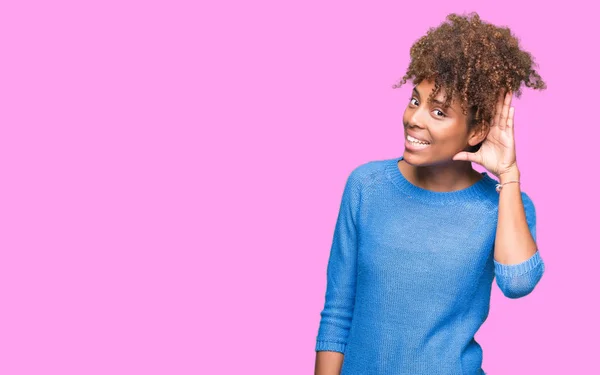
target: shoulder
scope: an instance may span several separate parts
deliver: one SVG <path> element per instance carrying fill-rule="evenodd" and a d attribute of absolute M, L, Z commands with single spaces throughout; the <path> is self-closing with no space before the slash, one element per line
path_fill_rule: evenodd
<path fill-rule="evenodd" d="M 365 162 L 353 168 L 349 175 L 348 180 L 364 189 L 369 187 L 379 181 L 384 175 L 386 167 L 394 160 L 392 159 L 383 159 L 381 160 L 374 160 Z"/>

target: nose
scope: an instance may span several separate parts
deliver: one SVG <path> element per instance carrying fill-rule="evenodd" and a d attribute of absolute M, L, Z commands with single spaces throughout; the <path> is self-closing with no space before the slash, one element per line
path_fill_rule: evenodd
<path fill-rule="evenodd" d="M 409 109 L 408 123 L 408 127 L 413 128 L 413 127 L 417 127 L 423 129 L 425 128 L 425 118 L 427 109 L 423 108 L 423 106 L 421 106 L 415 109 Z"/>

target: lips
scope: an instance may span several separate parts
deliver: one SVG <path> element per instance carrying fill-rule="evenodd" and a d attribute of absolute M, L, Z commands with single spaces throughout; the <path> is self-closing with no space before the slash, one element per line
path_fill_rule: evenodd
<path fill-rule="evenodd" d="M 408 140 L 408 137 L 405 137 L 405 149 L 412 152 L 419 152 L 423 150 L 425 150 L 429 148 L 430 144 L 424 144 L 414 143 Z"/>
<path fill-rule="evenodd" d="M 424 138 L 423 137 L 416 134 L 414 134 L 410 132 L 406 132 L 406 134 L 411 136 L 411 137 L 415 138 L 420 141 L 423 142 L 430 143 L 430 141 Z"/>

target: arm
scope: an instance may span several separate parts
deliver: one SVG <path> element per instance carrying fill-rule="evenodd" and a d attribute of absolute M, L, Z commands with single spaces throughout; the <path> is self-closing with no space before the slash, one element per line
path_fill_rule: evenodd
<path fill-rule="evenodd" d="M 354 170 L 350 175 L 347 180 L 342 197 L 332 242 L 327 269 L 327 281 L 324 308 L 321 312 L 321 318 L 316 341 L 316 354 L 315 375 L 340 374 L 345 349 L 353 315 L 356 284 L 357 256 L 358 241 L 357 218 L 360 199 L 360 182 Z"/>
<path fill-rule="evenodd" d="M 333 351 L 316 351 L 315 371 L 315 375 L 339 375 L 342 367 L 344 356 L 342 353 Z"/>
<path fill-rule="evenodd" d="M 519 298 L 527 295 L 532 292 L 544 273 L 545 266 L 536 245 L 536 217 L 535 208 L 530 198 L 520 190 L 520 184 L 512 183 L 503 186 L 499 197 L 498 220 L 494 251 L 494 260 L 496 279 L 497 284 L 505 296 L 509 298 Z M 516 168 L 505 175 L 500 175 L 500 183 L 519 179 L 521 173 Z"/>

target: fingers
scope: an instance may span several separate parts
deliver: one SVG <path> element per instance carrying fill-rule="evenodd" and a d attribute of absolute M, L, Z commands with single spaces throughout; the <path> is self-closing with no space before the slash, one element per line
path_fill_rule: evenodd
<path fill-rule="evenodd" d="M 453 160 L 458 161 L 472 161 L 469 159 L 471 159 L 468 153 L 463 151 L 462 151 L 457 154 L 453 156 Z"/>
<path fill-rule="evenodd" d="M 511 106 L 509 112 L 506 124 L 506 128 L 512 132 L 514 132 L 514 112 L 515 108 Z"/>
<path fill-rule="evenodd" d="M 506 90 L 502 89 L 498 97 L 496 104 L 494 117 L 492 126 L 493 125 L 495 125 L 499 123 L 499 121 L 505 97 L 505 91 Z"/>
<path fill-rule="evenodd" d="M 482 163 L 481 158 L 480 152 L 473 153 L 464 151 L 462 151 L 457 154 L 453 156 L 453 160 L 458 160 L 474 162 L 480 164 Z"/>
<path fill-rule="evenodd" d="M 505 97 L 504 98 L 502 109 L 498 124 L 500 130 L 504 130 L 506 127 L 508 117 L 511 103 L 512 99 L 512 92 L 509 91 Z"/>

